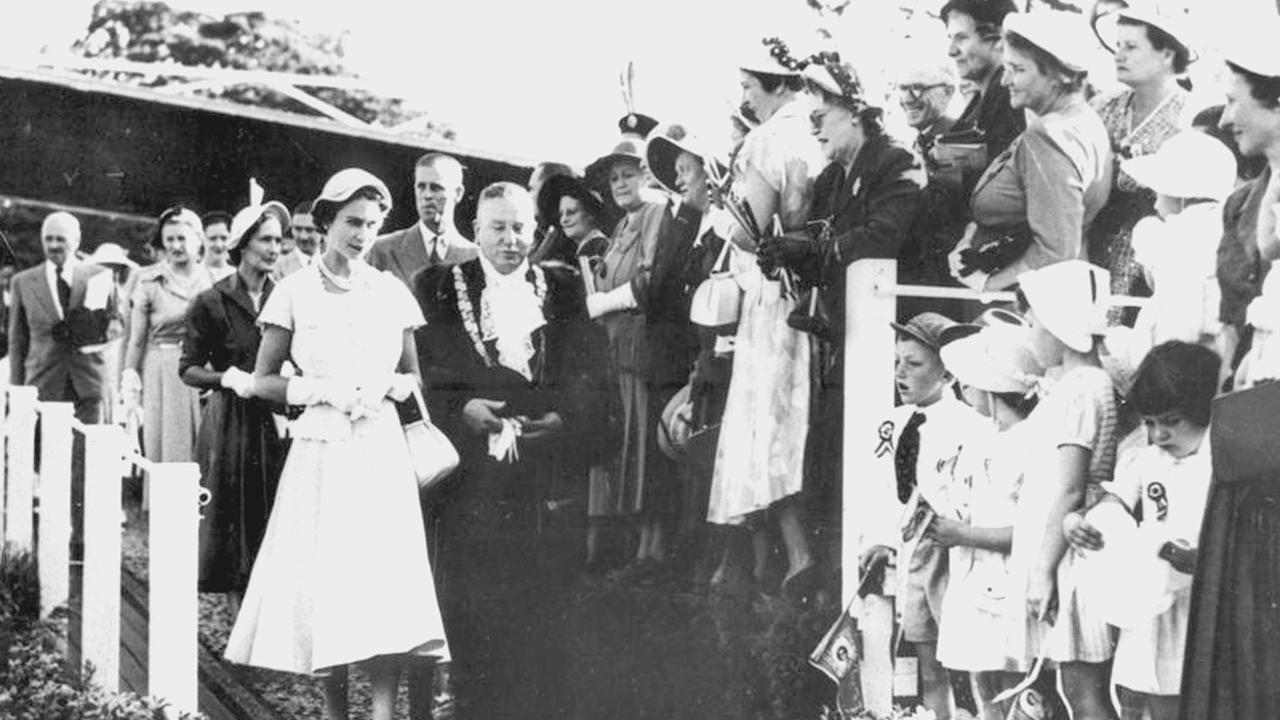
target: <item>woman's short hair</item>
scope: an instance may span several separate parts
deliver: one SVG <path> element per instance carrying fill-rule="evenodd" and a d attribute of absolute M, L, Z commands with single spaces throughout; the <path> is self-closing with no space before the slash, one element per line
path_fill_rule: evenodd
<path fill-rule="evenodd" d="M 158 218 L 151 240 L 150 245 L 157 250 L 163 250 L 164 246 L 163 234 L 165 225 L 184 225 L 190 228 L 200 237 L 203 233 L 204 226 L 197 213 L 182 205 L 175 205 L 162 212 Z"/>
<path fill-rule="evenodd" d="M 1156 51 L 1173 50 L 1173 72 L 1180 75 L 1185 73 L 1190 63 L 1191 54 L 1189 48 L 1179 41 L 1173 35 L 1158 27 L 1149 23 L 1121 16 L 1117 20 L 1117 26 L 1145 27 L 1147 39 Z"/>
<path fill-rule="evenodd" d="M 355 191 L 347 198 L 341 201 L 319 199 L 314 202 L 311 209 L 312 220 L 318 232 L 322 234 L 327 233 L 339 210 L 353 201 L 359 199 L 366 199 L 378 202 L 384 213 L 390 209 L 388 198 L 384 197 L 380 191 L 372 186 L 363 186 Z"/>
<path fill-rule="evenodd" d="M 765 92 L 773 94 L 780 86 L 791 91 L 798 92 L 804 88 L 804 80 L 798 75 L 789 75 L 765 73 L 751 70 L 742 70 L 758 81 Z"/>
<path fill-rule="evenodd" d="M 973 20 L 976 32 L 983 40 L 992 41 L 1000 39 L 1003 22 L 1006 16 L 1017 11 L 1017 6 L 1010 0 L 950 0 L 941 9 L 940 16 L 943 23 L 948 22 L 950 14 L 954 12 L 966 15 Z"/>
<path fill-rule="evenodd" d="M 263 212 L 259 218 L 247 228 L 239 238 L 228 238 L 233 245 L 227 250 L 228 263 L 239 266 L 241 260 L 243 248 L 248 244 L 249 240 L 255 236 L 262 226 L 266 219 L 276 217 L 268 212 Z"/>
<path fill-rule="evenodd" d="M 1056 76 L 1062 84 L 1065 91 L 1070 92 L 1078 92 L 1084 89 L 1087 79 L 1087 71 L 1070 69 L 1053 55 L 1018 33 L 1006 30 L 1004 36 L 1006 47 L 1028 56 L 1035 65 L 1040 73 L 1049 76 Z"/>
<path fill-rule="evenodd" d="M 1260 175 L 1267 165 L 1266 156 L 1258 156 L 1246 157 L 1242 155 L 1233 133 L 1227 128 L 1222 127 L 1220 123 L 1225 108 L 1222 104 L 1206 108 L 1196 114 L 1191 123 L 1191 127 L 1219 140 L 1225 144 L 1231 151 L 1236 159 L 1237 177 L 1246 180 L 1250 180 Z"/>
<path fill-rule="evenodd" d="M 224 211 L 212 211 L 203 215 L 201 219 L 203 227 L 206 231 L 210 226 L 218 224 L 224 224 L 229 231 L 232 221 L 232 216 L 228 213 Z"/>
<path fill-rule="evenodd" d="M 1280 106 L 1280 77 L 1261 75 L 1246 69 L 1230 61 L 1226 61 L 1228 68 L 1234 73 L 1240 76 L 1249 84 L 1251 96 L 1266 108 L 1275 108 Z"/>
<path fill-rule="evenodd" d="M 1220 363 L 1220 357 L 1212 350 L 1200 345 L 1179 341 L 1168 341 L 1153 348 L 1140 363 L 1127 398 L 1127 403 L 1141 415 L 1154 416 L 1175 411 L 1179 412 L 1195 424 L 1203 426 L 1209 424 L 1211 403 L 1217 392 Z"/>

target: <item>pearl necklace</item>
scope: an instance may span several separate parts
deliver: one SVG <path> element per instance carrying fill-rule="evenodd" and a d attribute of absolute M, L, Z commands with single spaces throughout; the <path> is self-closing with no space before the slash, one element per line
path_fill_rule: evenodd
<path fill-rule="evenodd" d="M 346 292 L 352 290 L 352 277 L 344 277 L 337 274 L 330 268 L 322 257 L 317 264 L 319 268 L 321 275 L 337 288 L 342 291 Z"/>

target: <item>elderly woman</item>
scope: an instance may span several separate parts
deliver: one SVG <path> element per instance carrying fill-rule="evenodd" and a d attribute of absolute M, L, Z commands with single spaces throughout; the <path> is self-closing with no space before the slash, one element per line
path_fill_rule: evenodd
<path fill-rule="evenodd" d="M 687 344 L 681 337 L 681 327 L 687 323 L 687 307 L 672 292 L 671 274 L 678 264 L 659 259 L 659 253 L 687 253 L 698 224 L 687 207 L 673 216 L 666 203 L 647 200 L 642 190 L 647 180 L 640 141 L 626 139 L 588 168 L 588 177 L 606 175 L 613 201 L 626 213 L 615 229 L 609 247 L 596 271 L 595 292 L 587 296 L 588 315 L 601 321 L 608 332 L 612 366 L 617 375 L 621 399 L 622 444 L 617 467 L 605 496 L 608 512 L 638 518 L 639 540 L 635 557 L 637 565 L 659 563 L 666 559 L 666 527 L 675 502 L 674 470 L 657 445 L 657 422 L 668 400 L 684 382 L 684 376 L 673 377 L 673 367 L 687 373 Z"/>
<path fill-rule="evenodd" d="M 424 323 L 418 305 L 401 282 L 363 261 L 389 210 L 391 195 L 383 182 L 366 171 L 349 167 L 330 178 L 313 207 L 313 220 L 325 236 L 327 250 L 317 263 L 289 275 L 276 286 L 258 317 L 263 332 L 252 381 L 232 380 L 237 392 L 272 402 L 306 406 L 292 429 L 293 438 L 266 531 L 225 655 L 232 662 L 303 674 L 323 672 L 327 718 L 347 718 L 347 665 L 364 662 L 370 674 L 373 720 L 389 720 L 394 716 L 399 657 L 403 655 L 449 655 L 433 583 L 413 465 L 394 403 L 407 399 L 420 384 L 413 330 Z M 301 373 L 286 379 L 279 370 L 289 358 Z"/>
<path fill-rule="evenodd" d="M 1108 131 L 1116 161 L 1152 154 L 1169 138 L 1187 127 L 1186 109 L 1189 93 L 1179 86 L 1179 80 L 1195 57 L 1186 42 L 1186 31 L 1176 16 L 1160 13 L 1149 5 L 1139 5 L 1095 18 L 1095 27 L 1107 48 L 1115 54 L 1116 79 L 1128 87 L 1112 95 L 1095 99 L 1094 106 Z M 1088 260 L 1111 271 L 1112 290 L 1117 295 L 1149 294 L 1140 269 L 1134 261 L 1131 240 L 1133 227 L 1141 218 L 1155 214 L 1153 193 L 1139 185 L 1125 172 L 1117 168 L 1110 198 L 1090 226 L 1088 236 Z M 1113 308 L 1108 318 L 1114 323 L 1133 317 L 1124 318 L 1124 308 Z M 1114 37 L 1102 29 L 1110 18 L 1114 20 Z"/>
<path fill-rule="evenodd" d="M 270 515 L 286 446 L 279 434 L 269 404 L 251 397 L 253 368 L 261 337 L 256 317 L 274 288 L 271 272 L 279 255 L 282 237 L 289 223 L 289 212 L 278 202 L 249 205 L 228 222 L 227 254 L 235 272 L 196 297 L 187 314 L 187 337 L 180 365 L 182 381 L 195 388 L 211 391 L 205 406 L 196 445 L 196 459 L 201 468 L 202 484 L 212 492 L 200 527 L 199 590 L 228 594 L 232 611 L 236 614 Z"/>
<path fill-rule="evenodd" d="M 764 579 L 762 514 L 775 509 L 788 560 L 783 589 L 802 594 L 815 587 L 818 575 L 798 502 L 804 475 L 804 447 L 809 427 L 810 391 L 810 342 L 807 334 L 789 327 L 786 320 L 798 304 L 777 272 L 766 274 L 757 262 L 758 237 L 738 225 L 724 231 L 741 252 L 735 253 L 732 268 L 744 294 L 735 345 L 733 368 L 715 461 L 707 520 L 732 527 L 754 522 L 757 552 L 753 577 L 758 583 Z M 740 66 L 743 102 L 761 124 L 750 133 L 735 158 L 732 194 L 746 206 L 757 228 L 767 230 L 779 225 L 782 231 L 800 231 L 807 220 L 812 197 L 812 178 L 819 161 L 800 92 L 803 87 L 799 67 L 779 41 L 767 41 L 772 47 Z M 730 569 L 728 552 L 711 582 L 724 582 Z"/>
<path fill-rule="evenodd" d="M 1089 50 L 1082 33 L 1072 34 L 1073 19 L 1048 12 L 1011 15 L 1005 21 L 1004 83 L 1009 87 L 1012 107 L 1030 110 L 1035 116 L 1021 135 L 990 164 L 977 183 L 970 202 L 973 220 L 950 257 L 952 273 L 962 282 L 979 292 L 1005 289 L 1015 284 L 1018 274 L 1061 261 L 1085 258 L 1083 232 L 1105 203 L 1111 188 L 1113 160 L 1106 128 L 1084 99 L 1085 67 Z"/>
<path fill-rule="evenodd" d="M 143 449 L 146 456 L 155 462 L 186 462 L 192 460 L 200 410 L 197 390 L 182 383 L 179 370 L 187 329 L 186 313 L 194 298 L 212 285 L 212 278 L 199 258 L 203 226 L 199 217 L 189 209 L 176 207 L 165 211 L 159 218 L 151 245 L 164 252 L 163 260 L 153 269 L 143 270 L 131 294 L 131 314 L 121 379 L 121 397 L 128 407 L 136 407 L 140 401 L 143 411 Z"/>

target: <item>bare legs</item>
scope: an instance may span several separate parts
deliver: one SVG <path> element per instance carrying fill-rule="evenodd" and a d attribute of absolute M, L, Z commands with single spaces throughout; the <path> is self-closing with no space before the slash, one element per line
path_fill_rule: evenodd
<path fill-rule="evenodd" d="M 636 562 L 641 562 L 647 560 L 662 562 L 666 560 L 665 539 L 665 530 L 660 519 L 655 515 L 646 513 L 641 515 L 639 521 L 639 541 L 637 547 Z"/>
<path fill-rule="evenodd" d="M 992 701 L 1002 692 L 1015 687 L 1024 677 L 1018 673 L 998 671 L 987 671 L 970 673 L 971 685 L 974 699 L 976 703 L 980 720 L 1005 720 L 1013 701 L 1007 700 L 997 704 Z"/>
<path fill-rule="evenodd" d="M 797 498 L 791 497 L 778 504 L 778 521 L 789 564 L 788 571 L 783 580 L 784 584 L 814 564 L 801 514 L 801 506 Z"/>
<path fill-rule="evenodd" d="M 938 661 L 936 655 L 936 643 L 929 643 L 915 643 L 921 676 L 922 692 L 922 702 L 925 708 L 933 712 L 937 720 L 950 720 L 956 711 L 948 672 Z"/>
<path fill-rule="evenodd" d="M 784 584 L 800 573 L 814 566 L 814 561 L 803 522 L 800 504 L 793 498 L 789 498 L 775 505 L 779 530 L 788 561 L 788 570 L 783 580 Z M 762 512 L 752 516 L 748 523 L 752 553 L 752 578 L 758 582 L 763 580 L 768 569 L 769 551 L 769 538 L 766 523 L 767 514 Z M 720 564 L 710 580 L 714 586 L 728 581 L 736 554 L 735 547 L 739 544 L 736 529 L 725 525 L 728 535 Z"/>
<path fill-rule="evenodd" d="M 1063 692 L 1071 709 L 1074 720 L 1118 720 L 1115 710 L 1111 702 L 1109 690 L 1110 663 L 1065 662 L 1060 665 Z"/>
<path fill-rule="evenodd" d="M 397 656 L 382 656 L 363 663 L 370 677 L 371 707 L 371 720 L 393 720 L 398 683 L 401 658 Z M 326 720 L 349 720 L 349 704 L 348 697 L 349 667 L 330 668 L 329 674 L 324 677 L 323 686 L 325 713 Z"/>

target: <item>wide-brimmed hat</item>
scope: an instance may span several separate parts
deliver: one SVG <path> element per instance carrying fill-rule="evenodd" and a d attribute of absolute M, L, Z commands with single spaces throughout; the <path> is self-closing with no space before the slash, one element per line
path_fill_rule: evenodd
<path fill-rule="evenodd" d="M 599 223 L 604 223 L 605 202 L 599 193 L 589 188 L 578 178 L 567 175 L 558 175 L 552 177 L 543 184 L 536 199 L 539 216 L 547 222 L 558 225 L 560 200 L 566 196 L 574 198 L 585 205 L 587 212 Z"/>
<path fill-rule="evenodd" d="M 633 137 L 644 141 L 659 124 L 658 120 L 646 114 L 634 112 L 630 112 L 618 120 L 619 133 L 624 137 Z"/>
<path fill-rule="evenodd" d="M 1245 70 L 1267 77 L 1280 77 L 1280 53 L 1276 49 L 1276 38 L 1280 36 L 1280 17 L 1270 10 L 1251 13 L 1232 22 L 1232 34 L 1221 43 L 1222 47 L 1221 51 L 1223 59 Z"/>
<path fill-rule="evenodd" d="M 802 77 L 833 96 L 842 98 L 855 104 L 863 106 L 867 104 L 862 85 L 856 72 L 852 66 L 837 59 L 811 63 L 805 67 Z"/>
<path fill-rule="evenodd" d="M 1138 183 L 1160 194 L 1181 198 L 1205 198 L 1222 201 L 1234 190 L 1237 167 L 1235 157 L 1225 144 L 1205 133 L 1188 130 L 1169 138 L 1154 154 L 1125 159 L 1121 163 L 1121 168 Z"/>
<path fill-rule="evenodd" d="M 360 168 L 346 168 L 335 173 L 325 184 L 315 202 L 322 202 L 343 203 L 350 199 L 357 191 L 364 187 L 372 187 L 383 196 L 389 210 L 392 203 L 392 196 L 385 183 L 371 173 Z"/>
<path fill-rule="evenodd" d="M 86 258 L 86 262 L 105 266 L 121 266 L 133 269 L 138 267 L 137 263 L 130 259 L 122 246 L 109 242 L 104 242 L 97 246 L 91 255 Z"/>
<path fill-rule="evenodd" d="M 688 153 L 704 164 L 718 161 L 706 150 L 699 137 L 692 135 L 687 135 L 679 140 L 666 136 L 656 136 L 649 140 L 646 149 L 647 163 L 650 171 L 659 182 L 672 193 L 680 193 L 676 185 L 676 162 L 682 153 Z"/>
<path fill-rule="evenodd" d="M 585 173 L 588 183 L 597 184 L 606 178 L 610 168 L 619 163 L 630 163 L 640 167 L 644 167 L 645 157 L 645 145 L 643 141 L 631 138 L 624 138 L 608 153 L 597 159 L 587 166 Z"/>
<path fill-rule="evenodd" d="M 1069 347 L 1078 352 L 1087 353 L 1093 348 L 1095 336 L 1104 334 L 1107 326 L 1106 319 L 1110 296 L 1110 272 L 1082 260 L 1067 260 L 1022 273 L 1017 278 L 1020 288 L 1032 310 L 1047 330 Z"/>
<path fill-rule="evenodd" d="M 1128 7 L 1103 13 L 1093 18 L 1092 25 L 1095 35 L 1106 50 L 1114 54 L 1116 50 L 1114 33 L 1117 22 L 1123 19 L 1146 24 L 1159 29 L 1171 36 L 1188 51 L 1188 62 L 1194 62 L 1200 57 L 1194 48 L 1188 14 L 1185 8 L 1174 8 L 1166 3 L 1146 2 L 1135 2 Z"/>
<path fill-rule="evenodd" d="M 746 48 L 740 57 L 738 67 L 743 71 L 779 76 L 801 76 L 802 66 L 791 54 L 787 45 L 777 37 L 764 39 Z"/>
<path fill-rule="evenodd" d="M 1078 26 L 1081 21 L 1079 16 L 1064 12 L 1042 10 L 1037 12 L 1012 14 L 1005 18 L 1003 26 L 1005 33 L 1014 33 L 1044 51 L 1071 71 L 1086 72 L 1092 60 L 1093 52 L 1087 39 L 1087 34 Z"/>
<path fill-rule="evenodd" d="M 912 317 L 905 323 L 890 322 L 890 326 L 894 328 L 899 334 L 907 336 L 918 341 L 937 352 L 942 345 L 942 336 L 945 331 L 960 324 L 936 312 L 925 312 Z"/>
<path fill-rule="evenodd" d="M 1026 330 L 1010 325 L 1002 327 L 985 327 L 974 334 L 946 344 L 939 351 L 944 366 L 960 383 L 994 393 L 1027 393 L 1034 388 L 1041 370 L 1028 344 Z"/>

